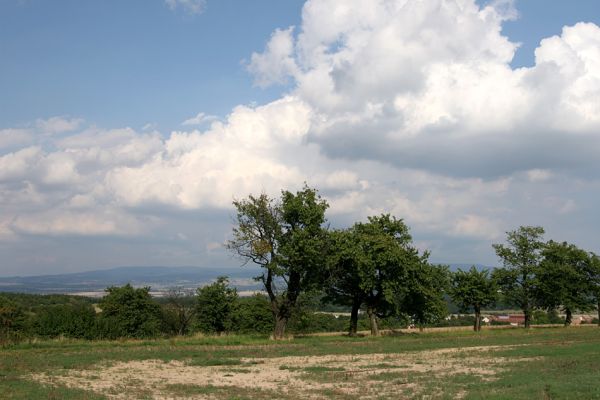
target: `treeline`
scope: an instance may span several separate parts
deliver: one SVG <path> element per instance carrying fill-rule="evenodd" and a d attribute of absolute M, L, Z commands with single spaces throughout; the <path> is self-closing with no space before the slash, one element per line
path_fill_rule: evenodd
<path fill-rule="evenodd" d="M 0 344 L 36 338 L 48 339 L 60 337 L 78 339 L 109 340 L 123 338 L 147 339 L 200 333 L 209 334 L 237 333 L 244 334 L 269 334 L 274 326 L 270 303 L 265 295 L 258 294 L 248 297 L 239 297 L 236 289 L 231 287 L 226 277 L 219 277 L 215 282 L 193 291 L 174 288 L 164 297 L 156 298 L 150 297 L 149 288 L 135 288 L 130 285 L 107 288 L 105 296 L 100 300 L 68 295 L 38 295 L 11 293 L 0 294 Z M 343 331 L 348 325 L 348 317 L 319 311 L 323 306 L 323 293 L 311 292 L 303 295 L 299 300 L 289 327 L 292 333 L 305 333 Z M 385 328 L 395 328 L 407 326 L 405 321 L 391 319 L 383 321 Z M 367 319 L 363 315 L 359 321 L 360 329 L 368 329 Z"/>
<path fill-rule="evenodd" d="M 565 324 L 570 324 L 573 312 L 600 309 L 600 260 L 598 256 L 569 244 L 543 240 L 544 230 L 540 227 L 523 227 L 507 233 L 507 243 L 492 245 L 504 266 L 490 273 L 473 268 L 452 274 L 446 266 L 434 265 L 428 261 L 429 251 L 420 252 L 414 245 L 408 228 L 402 220 L 389 215 L 370 216 L 366 222 L 358 222 L 346 229 L 329 230 L 324 216 L 329 204 L 308 186 L 295 193 L 284 191 L 279 199 L 273 199 L 264 194 L 234 201 L 237 214 L 232 240 L 228 242 L 228 248 L 242 259 L 243 263 L 253 263 L 262 267 L 263 273 L 258 278 L 268 295 L 274 320 L 273 338 L 282 338 L 303 292 L 322 289 L 330 302 L 351 307 L 349 334 L 356 335 L 359 310 L 366 310 L 372 335 L 379 335 L 379 323 L 384 317 L 408 320 L 419 326 L 434 323 L 447 315 L 445 296 L 450 296 L 463 310 L 475 312 L 474 329 L 480 330 L 481 308 L 493 306 L 499 299 L 523 310 L 526 328 L 530 326 L 534 311 L 560 309 L 566 313 Z"/>
<path fill-rule="evenodd" d="M 329 229 L 325 216 L 329 204 L 314 190 L 306 186 L 298 192 L 283 191 L 280 199 L 273 199 L 264 194 L 233 202 L 237 212 L 232 238 L 227 244 L 228 249 L 241 258 L 243 264 L 252 263 L 260 265 L 262 273 L 255 279 L 262 283 L 265 294 L 241 299 L 224 276 L 192 293 L 174 289 L 163 299 L 152 299 L 147 288 L 111 287 L 97 305 L 88 300 L 56 297 L 19 298 L 0 294 L 0 338 L 39 337 L 61 336 L 93 339 L 141 338 L 190 334 L 194 332 L 215 333 L 269 333 L 277 340 L 289 333 L 347 330 L 351 336 L 366 327 L 376 336 L 382 328 L 417 327 L 471 323 L 476 331 L 481 328 L 481 311 L 502 304 L 522 309 L 527 328 L 535 318 L 539 322 L 558 322 L 557 310 L 566 314 L 565 325 L 569 325 L 575 312 L 600 311 L 600 257 L 566 242 L 545 241 L 542 227 L 522 227 L 507 233 L 506 243 L 492 245 L 504 266 L 490 271 L 473 268 L 452 273 L 447 266 L 429 263 L 429 252 L 417 250 L 405 222 L 387 214 L 370 217 L 345 229 Z M 472 318 L 446 320 L 450 300 L 461 312 L 474 313 Z M 316 312 L 325 306 L 349 310 L 349 318 Z"/>

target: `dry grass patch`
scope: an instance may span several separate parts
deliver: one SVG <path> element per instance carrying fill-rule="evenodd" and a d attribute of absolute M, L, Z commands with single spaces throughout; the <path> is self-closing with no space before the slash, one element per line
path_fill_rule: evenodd
<path fill-rule="evenodd" d="M 493 355 L 496 351 L 510 349 L 518 346 L 485 346 L 399 353 L 326 355 L 322 356 L 296 356 L 265 358 L 244 358 L 224 362 L 218 365 L 204 365 L 182 361 L 165 361 L 152 360 L 121 362 L 111 365 L 102 365 L 86 370 L 67 370 L 57 374 L 38 374 L 31 377 L 39 382 L 89 390 L 113 399 L 149 398 L 156 399 L 188 398 L 193 399 L 248 398 L 379 398 L 408 398 L 421 394 L 426 385 L 428 392 L 437 387 L 441 389 L 445 380 L 454 377 L 464 376 L 490 381 L 509 364 L 516 362 L 525 362 L 534 358 L 520 358 L 510 359 Z"/>

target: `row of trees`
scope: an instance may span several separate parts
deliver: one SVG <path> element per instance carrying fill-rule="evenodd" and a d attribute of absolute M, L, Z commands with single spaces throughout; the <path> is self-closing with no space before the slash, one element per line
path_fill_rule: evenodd
<path fill-rule="evenodd" d="M 526 327 L 530 326 L 533 310 L 540 308 L 550 310 L 562 307 L 567 314 L 566 323 L 570 323 L 573 310 L 588 311 L 598 305 L 600 288 L 600 263 L 598 257 L 569 244 L 543 241 L 544 230 L 539 227 L 522 227 L 508 234 L 506 244 L 494 244 L 495 251 L 505 266 L 490 272 L 474 269 L 451 274 L 447 267 L 429 263 L 429 252 L 419 252 L 413 244 L 408 228 L 402 220 L 388 215 L 373 216 L 346 229 L 331 230 L 327 228 L 325 214 L 329 204 L 314 190 L 306 186 L 298 192 L 283 191 L 280 199 L 273 199 L 264 194 L 233 202 L 238 214 L 232 237 L 227 247 L 242 259 L 244 264 L 251 262 L 262 267 L 262 274 L 256 278 L 262 283 L 269 298 L 274 322 L 273 336 L 276 340 L 284 337 L 286 328 L 302 292 L 322 289 L 328 301 L 351 308 L 350 335 L 356 334 L 359 309 L 367 310 L 372 335 L 379 335 L 378 319 L 392 316 L 408 318 L 420 326 L 443 317 L 447 311 L 444 296 L 448 295 L 465 310 L 473 310 L 476 315 L 474 329 L 479 330 L 481 309 L 495 304 L 500 294 L 503 300 L 524 310 Z"/>
<path fill-rule="evenodd" d="M 597 309 L 600 317 L 600 259 L 596 254 L 585 251 L 572 244 L 564 242 L 543 241 L 544 229 L 540 227 L 522 227 L 507 234 L 507 245 L 495 244 L 494 247 L 499 258 L 503 261 L 504 267 L 495 269 L 492 277 L 505 297 L 524 312 L 525 326 L 529 328 L 533 311 L 537 308 L 550 310 L 560 308 L 566 315 L 565 324 L 570 325 L 574 311 L 586 312 Z"/>

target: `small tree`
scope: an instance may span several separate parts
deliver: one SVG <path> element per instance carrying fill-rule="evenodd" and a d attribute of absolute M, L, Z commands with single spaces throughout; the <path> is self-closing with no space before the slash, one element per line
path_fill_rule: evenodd
<path fill-rule="evenodd" d="M 100 335 L 105 337 L 112 338 L 126 337 L 133 338 L 146 338 L 155 337 L 161 333 L 162 324 L 160 307 L 152 298 L 149 292 L 150 287 L 138 288 L 134 288 L 129 284 L 122 287 L 110 287 L 105 290 L 107 294 L 100 301 L 99 306 L 102 310 L 99 317 L 100 331 Z"/>
<path fill-rule="evenodd" d="M 4 296 L 0 295 L 0 344 L 4 340 L 11 340 L 24 329 L 26 317 L 23 309 L 14 302 Z"/>
<path fill-rule="evenodd" d="M 229 282 L 227 277 L 222 276 L 217 278 L 216 282 L 198 289 L 197 291 L 196 312 L 198 328 L 203 332 L 208 333 L 222 333 L 232 330 L 232 317 L 235 311 L 236 304 L 238 297 L 236 289 L 229 287 Z"/>
<path fill-rule="evenodd" d="M 186 290 L 181 287 L 175 287 L 168 290 L 166 298 L 166 304 L 164 304 L 163 308 L 173 332 L 180 336 L 188 333 L 190 329 L 192 321 L 195 315 L 196 309 L 194 294 L 194 290 Z"/>
<path fill-rule="evenodd" d="M 419 325 L 421 331 L 426 323 L 435 323 L 448 314 L 446 301 L 444 299 L 444 294 L 448 287 L 449 283 L 449 274 L 448 267 L 443 265 L 432 265 L 427 262 L 428 253 L 425 253 L 422 257 L 421 263 L 414 263 L 408 271 L 408 278 L 405 283 L 406 289 L 398 291 L 399 295 L 398 306 L 400 311 L 408 316 Z"/>
<path fill-rule="evenodd" d="M 280 339 L 284 337 L 287 324 L 295 308 L 298 297 L 303 291 L 311 289 L 320 282 L 324 268 L 326 249 L 325 211 L 328 207 L 327 202 L 321 198 L 315 190 L 305 186 L 302 190 L 295 193 L 283 190 L 280 203 L 276 202 L 263 193 L 260 197 L 249 196 L 247 200 L 233 201 L 237 211 L 236 225 L 233 231 L 233 239 L 228 242 L 227 247 L 243 259 L 244 263 L 252 262 L 263 268 L 263 273 L 256 279 L 262 282 L 269 298 L 275 323 L 273 334 L 273 339 Z"/>
<path fill-rule="evenodd" d="M 497 297 L 497 284 L 491 279 L 487 270 L 478 271 L 473 265 L 469 271 L 457 270 L 452 277 L 452 282 L 450 290 L 450 295 L 455 302 L 459 305 L 461 311 L 466 311 L 472 308 L 475 313 L 474 331 L 481 331 L 481 308 L 495 304 Z"/>
<path fill-rule="evenodd" d="M 543 239 L 544 231 L 542 227 L 522 226 L 514 231 L 507 232 L 507 245 L 499 244 L 493 245 L 497 255 L 502 261 L 505 267 L 494 270 L 493 275 L 507 301 L 517 306 L 523 311 L 525 319 L 525 327 L 530 328 L 532 312 L 536 305 L 536 273 L 539 269 L 542 258 L 542 251 L 545 246 Z"/>
<path fill-rule="evenodd" d="M 237 302 L 237 306 L 233 318 L 235 331 L 242 333 L 259 333 L 263 334 L 272 331 L 273 325 L 273 318 L 270 303 L 267 297 L 261 294 L 256 294 L 249 297 L 240 297 Z"/>

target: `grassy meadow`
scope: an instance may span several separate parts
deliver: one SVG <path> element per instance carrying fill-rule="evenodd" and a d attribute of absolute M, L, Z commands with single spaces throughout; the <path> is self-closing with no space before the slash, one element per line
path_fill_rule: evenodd
<path fill-rule="evenodd" d="M 193 337 L 143 341 L 43 341 L 14 345 L 0 349 L 0 399 L 325 399 L 383 399 L 392 398 L 449 399 L 600 399 L 600 328 L 589 327 L 485 330 L 479 333 L 467 331 L 433 331 L 421 333 L 396 333 L 381 337 L 305 336 L 277 342 L 258 336 Z"/>

